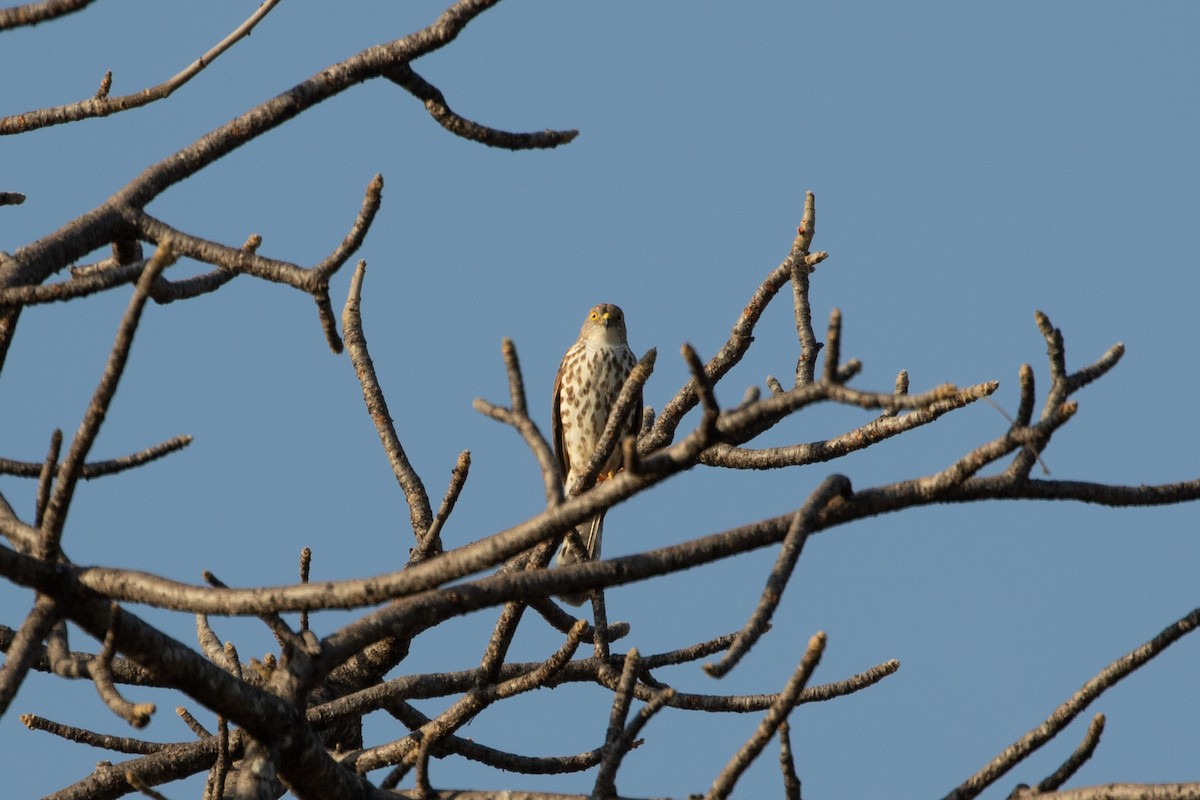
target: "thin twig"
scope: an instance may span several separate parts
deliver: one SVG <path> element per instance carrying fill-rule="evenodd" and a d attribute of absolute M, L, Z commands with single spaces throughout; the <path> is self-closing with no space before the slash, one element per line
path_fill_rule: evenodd
<path fill-rule="evenodd" d="M 473 400 L 473 408 L 480 413 L 513 427 L 520 435 L 536 459 L 541 472 L 547 507 L 557 506 L 563 499 L 563 476 L 550 445 L 534 421 L 525 413 L 495 405 L 481 398 Z M 509 382 L 510 398 L 524 398 L 523 382 L 515 344 L 506 337 L 502 342 L 502 353 Z"/>
<path fill-rule="evenodd" d="M 33 607 L 18 630 L 7 650 L 5 661 L 0 667 L 0 717 L 6 712 L 34 661 L 36 650 L 51 629 L 60 620 L 60 611 L 56 602 L 46 595 L 39 595 L 35 601 Z"/>
<path fill-rule="evenodd" d="M 1048 795 L 1022 795 L 1030 800 L 1037 798 L 1041 800 L 1200 800 L 1200 783 L 1111 783 L 1102 785 L 1062 790 Z"/>
<path fill-rule="evenodd" d="M 441 697 L 478 688 L 477 669 L 456 672 L 406 676 L 388 681 L 315 706 L 308 711 L 309 724 L 323 729 L 341 719 L 360 716 L 381 708 L 394 713 L 403 700 Z M 677 692 L 668 704 L 673 708 L 712 713 L 757 713 L 769 708 L 780 698 L 778 693 L 743 695 L 717 695 Z M 797 700 L 797 705 L 818 702 L 824 702 L 864 690 L 899 670 L 899 661 L 891 660 L 842 680 L 806 688 Z M 614 686 L 617 679 L 609 663 L 599 663 L 591 658 L 569 663 L 545 682 L 548 687 L 574 682 L 588 682 Z M 641 681 L 634 689 L 637 698 L 648 702 L 663 685 L 653 680 L 648 671 L 650 661 L 658 665 L 664 657 L 671 663 L 681 663 L 674 658 L 681 650 L 672 653 L 642 658 Z M 538 668 L 538 663 L 505 663 L 502 668 L 500 678 L 506 680 L 525 675 Z M 712 648 L 703 648 L 691 661 L 704 657 Z M 585 626 L 584 635 L 590 634 Z"/>
<path fill-rule="evenodd" d="M 271 611 L 267 611 L 257 615 L 271 631 L 281 648 L 301 651 L 305 650 L 306 646 L 302 638 L 290 628 L 278 613 Z M 230 588 L 209 570 L 202 570 L 202 577 L 211 585 L 217 588 L 225 589 Z"/>
<path fill-rule="evenodd" d="M 562 633 L 567 633 L 579 619 L 561 609 L 557 604 L 545 597 L 537 597 L 528 599 L 527 604 L 534 610 L 553 628 Z M 631 628 L 629 622 L 618 622 L 610 624 L 606 632 L 606 639 L 610 642 L 614 642 L 630 634 Z"/>
<path fill-rule="evenodd" d="M 417 747 L 417 754 L 414 765 L 415 780 L 417 796 L 422 800 L 430 800 L 434 793 L 429 779 L 428 768 L 430 749 L 434 742 L 431 736 L 424 736 L 419 741 Z"/>
<path fill-rule="evenodd" d="M 801 800 L 801 783 L 796 772 L 790 737 L 790 726 L 786 720 L 780 724 L 778 731 L 779 736 L 780 754 L 779 758 L 784 790 L 784 797 L 788 800 Z"/>
<path fill-rule="evenodd" d="M 393 473 L 404 494 L 409 506 L 410 520 L 416 541 L 420 542 L 423 535 L 429 528 L 434 518 L 424 484 L 411 464 L 397 434 L 385 397 L 377 379 L 363 330 L 360 306 L 362 286 L 366 267 L 365 261 L 360 261 L 354 273 L 343 312 L 343 332 L 346 346 L 362 388 L 364 401 L 392 467 Z"/>
<path fill-rule="evenodd" d="M 625 656 L 623 668 L 615 690 L 603 750 L 604 754 L 592 792 L 593 797 L 608 798 L 616 795 L 615 776 L 624 752 L 618 745 L 624 730 L 638 674 L 640 658 L 636 648 L 631 648 Z"/>
<path fill-rule="evenodd" d="M 216 760 L 210 772 L 211 785 L 212 789 L 211 796 L 213 800 L 222 800 L 225 796 L 225 786 L 231 764 L 230 734 L 228 722 L 222 715 L 218 720 L 218 747 Z"/>
<path fill-rule="evenodd" d="M 1027 363 L 1022 363 L 1019 369 L 1018 377 L 1020 400 L 1015 419 L 1020 426 L 1027 426 L 1031 423 L 1035 400 L 1035 375 L 1031 366 Z"/>
<path fill-rule="evenodd" d="M 212 735 L 185 707 L 176 707 L 176 713 L 181 719 L 198 738 L 206 738 Z"/>
<path fill-rule="evenodd" d="M 35 517 L 34 526 L 41 528 L 45 509 L 49 499 L 53 476 L 57 468 L 63 437 L 61 429 L 55 429 L 52 434 L 49 450 L 42 466 L 38 479 L 38 485 L 36 497 Z"/>
<path fill-rule="evenodd" d="M 441 91 L 420 76 L 406 62 L 384 73 L 386 77 L 424 102 L 427 111 L 443 128 L 457 136 L 490 146 L 513 150 L 553 148 L 570 142 L 579 135 L 577 130 L 547 130 L 531 133 L 512 133 L 484 126 L 460 116 L 450 109 Z"/>
<path fill-rule="evenodd" d="M 594 659 L 602 665 L 601 670 L 608 663 L 610 654 L 609 641 L 606 635 L 609 629 L 605 596 L 603 591 L 596 590 L 589 592 L 593 617 L 592 634 Z"/>
<path fill-rule="evenodd" d="M 881 415 L 866 424 L 824 441 L 756 449 L 719 442 L 701 453 L 700 462 L 710 466 L 738 469 L 771 469 L 830 461 L 931 423 L 948 413 L 974 403 L 985 396 L 987 388 L 972 387 L 951 397 L 932 401 L 927 405 L 896 417 L 900 407 L 885 408 Z M 767 429 L 767 424 L 760 424 L 753 429 Z"/>
<path fill-rule="evenodd" d="M 21 133 L 49 126 L 95 117 L 103 117 L 118 112 L 143 106 L 169 96 L 201 71 L 239 40 L 247 35 L 281 0 L 263 0 L 257 10 L 237 28 L 216 45 L 179 73 L 162 83 L 135 93 L 116 97 L 108 97 L 108 86 L 103 86 L 93 98 L 63 106 L 36 110 L 0 119 L 0 135 Z M 57 5 L 71 11 L 86 5 L 90 0 L 60 0 Z M 6 28 L 6 12 L 0 11 L 0 29 Z M 111 72 L 106 75 L 105 84 L 111 84 Z M 21 9 L 12 9 L 8 14 Z M 67 11 L 58 11 L 56 15 Z"/>
<path fill-rule="evenodd" d="M 835 308 L 831 311 L 827 327 L 822 379 L 827 382 L 839 383 L 839 372 L 841 353 L 841 339 L 842 319 L 840 310 Z"/>
<path fill-rule="evenodd" d="M 410 556 L 410 563 L 417 563 L 428 557 L 439 554 L 443 548 L 440 534 L 449 516 L 452 512 L 463 489 L 468 476 L 471 463 L 471 453 L 464 450 L 459 455 L 451 474 L 451 478 L 441 503 L 432 523 Z"/>
<path fill-rule="evenodd" d="M 754 733 L 730 760 L 718 776 L 706 796 L 706 800 L 724 800 L 730 793 L 740 777 L 762 750 L 781 724 L 785 722 L 822 655 L 826 641 L 825 633 L 819 632 L 811 638 L 801 661 L 776 701 L 767 712 Z"/>
<path fill-rule="evenodd" d="M 784 538 L 781 548 L 755 610 L 722 659 L 718 662 L 705 664 L 703 668 L 711 677 L 722 677 L 737 664 L 767 629 L 802 551 L 814 518 L 833 497 L 848 497 L 851 491 L 850 480 L 844 476 L 835 474 L 826 478 L 812 493 L 795 515 Z"/>
<path fill-rule="evenodd" d="M 812 383 L 814 379 L 816 359 L 822 347 L 816 340 L 812 322 L 810 298 L 810 276 L 814 268 L 807 259 L 815 231 L 815 194 L 807 191 L 802 218 L 787 261 L 793 292 L 793 313 L 801 352 L 797 361 L 795 380 L 796 386 Z"/>
<path fill-rule="evenodd" d="M 528 603 L 524 601 L 510 601 L 505 604 L 490 637 L 478 672 L 477 685 L 481 688 L 496 681 Z M 557 547 L 556 542 L 548 539 L 524 554 L 520 554 L 501 568 L 501 573 L 519 570 L 538 570 L 545 569 Z M 569 634 L 581 621 L 572 620 L 565 632 Z"/>
<path fill-rule="evenodd" d="M 243 679 L 243 670 L 239 655 L 235 645 L 231 642 L 226 642 L 223 649 L 225 654 L 225 667 L 229 673 L 239 680 Z"/>
<path fill-rule="evenodd" d="M 755 291 L 733 327 L 730 337 L 706 365 L 704 371 L 709 384 L 715 384 L 737 364 L 748 350 L 754 338 L 753 331 L 769 303 L 783 285 L 790 279 L 794 254 L 790 255 L 766 277 Z M 662 409 L 651 430 L 639 441 L 639 452 L 644 455 L 662 448 L 671 442 L 679 425 L 686 414 L 699 403 L 695 382 L 690 380 Z"/>
<path fill-rule="evenodd" d="M 98 433 L 124 370 L 132 344 L 152 283 L 176 258 L 168 241 L 160 244 L 139 280 L 119 327 L 116 338 L 99 384 L 65 458 L 59 468 L 54 490 L 48 503 L 42 527 L 46 537 L 42 543 L 42 557 L 49 557 L 57 552 L 68 510 L 87 455 Z"/>
<path fill-rule="evenodd" d="M 605 757 L 601 762 L 596 781 L 593 797 L 606 786 L 611 788 L 611 795 L 599 794 L 603 797 L 616 796 L 615 774 L 624 756 L 639 744 L 638 735 L 648 721 L 674 698 L 676 691 L 672 688 L 664 688 L 656 693 L 639 711 L 614 741 L 605 745 L 604 749 Z"/>
<path fill-rule="evenodd" d="M 1036 792 L 1041 793 L 1053 792 L 1057 790 L 1065 783 L 1090 759 L 1098 745 L 1105 726 L 1105 715 L 1096 713 L 1083 739 L 1073 752 L 1055 772 L 1040 782 L 1036 788 Z"/>
<path fill-rule="evenodd" d="M 299 566 L 299 576 L 301 584 L 307 584 L 309 580 L 312 557 L 312 550 L 308 547 L 304 547 L 301 552 Z M 300 629 L 301 635 L 309 630 L 309 611 L 302 611 L 300 617 Z"/>
<path fill-rule="evenodd" d="M 381 205 L 384 182 L 382 175 L 376 173 L 367 186 L 361 206 L 353 224 L 341 243 L 323 260 L 312 267 L 313 274 L 327 281 L 361 246 Z M 252 248 L 242 248 L 252 252 L 257 249 L 257 245 Z"/>
<path fill-rule="evenodd" d="M 86 666 L 77 663 L 70 653 L 68 638 L 68 630 L 64 621 L 60 619 L 50 630 L 46 638 L 46 653 L 49 664 L 50 671 L 58 676 L 68 678 L 83 677 L 87 675 Z M 119 662 L 123 668 L 131 665 L 123 660 Z"/>
<path fill-rule="evenodd" d="M 1108 665 L 1058 708 L 1041 724 L 1007 747 L 990 762 L 946 796 L 946 800 L 967 800 L 974 797 L 1063 730 L 1071 721 L 1104 692 L 1200 625 L 1199 607 L 1167 627 L 1154 638 Z"/>
<path fill-rule="evenodd" d="M 715 432 L 716 421 L 720 415 L 720 410 L 716 400 L 712 384 L 708 378 L 703 364 L 692 346 L 685 343 L 681 348 L 681 353 L 692 377 L 693 390 L 698 396 L 702 411 L 701 427 L 706 428 L 711 432 Z"/>
<path fill-rule="evenodd" d="M 99 695 L 111 711 L 139 730 L 147 725 L 156 709 L 153 703 L 131 703 L 122 697 L 113 682 L 110 665 L 116 650 L 116 621 L 121 612 L 117 603 L 111 603 L 111 621 L 99 655 L 89 663 L 91 677 Z"/>
<path fill-rule="evenodd" d="M 1011 416 L 997 403 L 989 397 L 984 400 L 990 405 L 1008 422 L 1014 433 L 1022 426 L 1018 426 L 1016 420 Z M 1043 475 L 1051 475 L 1050 471 L 1047 465 L 1042 458 L 1035 443 L 1027 445 L 1026 450 L 1037 462 L 1041 466 Z"/>
<path fill-rule="evenodd" d="M 602 752 L 599 748 L 574 755 L 537 757 L 523 756 L 489 747 L 470 740 L 453 735 L 446 735 L 431 746 L 431 755 L 438 757 L 453 754 L 504 771 L 539 775 L 581 772 L 595 767 L 601 760 Z M 413 730 L 419 729 L 432 720 L 411 705 L 402 701 L 397 701 L 386 707 L 389 712 L 406 726 Z M 393 788 L 408 770 L 408 766 L 402 764 L 381 783 L 381 788 Z"/>
<path fill-rule="evenodd" d="M 526 604 L 514 601 L 505 604 L 487 644 L 479 669 L 478 686 L 483 686 L 496 682 L 517 628 L 523 616 Z"/>
<path fill-rule="evenodd" d="M 1035 321 L 1046 343 L 1051 379 L 1051 387 L 1045 402 L 1043 416 L 1062 403 L 1068 395 L 1064 340 L 1061 330 L 1054 327 L 1048 316 L 1038 310 L 1035 314 Z"/>
<path fill-rule="evenodd" d="M 1118 342 L 1112 346 L 1095 362 L 1078 370 L 1067 377 L 1067 387 L 1068 393 L 1072 393 L 1102 377 L 1118 364 L 1125 352 L 1123 343 Z"/>
<path fill-rule="evenodd" d="M 581 620 L 572 629 L 563 645 L 545 661 L 528 671 L 498 684 L 483 686 L 474 685 L 456 702 L 439 715 L 408 736 L 400 740 L 365 750 L 343 759 L 343 763 L 361 773 L 398 763 L 414 764 L 420 756 L 419 747 L 425 742 L 430 749 L 437 742 L 464 725 L 493 703 L 543 686 L 570 661 L 589 626 Z"/>
<path fill-rule="evenodd" d="M 894 392 L 897 396 L 902 396 L 907 394 L 909 389 L 909 376 L 907 370 L 900 370 L 896 377 Z M 886 409 L 882 412 L 882 416 L 887 417 L 895 416 L 899 411 L 899 409 Z"/>
<path fill-rule="evenodd" d="M 0 30 L 8 29 L 22 26 L 32 26 L 41 22 L 78 11 L 90 4 L 93 0 L 41 0 L 41 2 L 32 2 L 10 8 L 0 10 Z"/>
<path fill-rule="evenodd" d="M 141 466 L 171 453 L 179 451 L 191 444 L 194 438 L 189 435 L 175 437 L 132 454 L 102 461 L 85 463 L 80 471 L 80 479 L 87 480 L 103 477 Z M 0 459 L 0 474 L 8 474 L 16 476 L 34 478 L 39 477 L 44 463 L 28 462 Z"/>
<path fill-rule="evenodd" d="M 196 617 L 197 637 L 203 653 L 215 664 L 232 673 L 231 667 L 228 663 L 226 649 L 212 629 L 206 614 L 198 613 Z"/>
<path fill-rule="evenodd" d="M 131 211 L 128 215 L 141 234 L 154 242 L 169 238 L 180 255 L 215 265 L 219 268 L 216 272 L 190 279 L 195 285 L 180 283 L 170 287 L 156 281 L 155 300 L 163 302 L 212 290 L 239 273 L 246 273 L 262 279 L 286 284 L 310 294 L 317 305 L 319 321 L 331 351 L 336 354 L 341 352 L 344 345 L 336 329 L 336 322 L 329 295 L 329 280 L 360 246 L 380 207 L 383 179 L 377 173 L 369 183 L 355 221 L 344 238 L 325 259 L 310 268 L 257 255 L 258 242 L 253 236 L 240 248 L 233 248 L 182 232 L 143 211 Z"/>
<path fill-rule="evenodd" d="M 19 720 L 30 730 L 46 732 L 64 739 L 115 752 L 144 755 L 161 752 L 172 745 L 162 743 L 150 742 L 139 738 L 117 737 L 55 722 L 33 714 L 22 714 Z"/>

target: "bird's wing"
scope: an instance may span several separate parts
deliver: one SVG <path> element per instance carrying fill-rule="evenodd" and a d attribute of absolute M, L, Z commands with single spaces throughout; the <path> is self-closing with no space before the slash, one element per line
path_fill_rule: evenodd
<path fill-rule="evenodd" d="M 568 358 L 564 356 L 559 368 L 554 381 L 551 415 L 552 437 L 555 454 L 560 468 L 562 481 L 566 482 L 570 467 L 569 456 L 564 440 L 564 432 L 561 420 L 561 385 L 565 366 Z"/>

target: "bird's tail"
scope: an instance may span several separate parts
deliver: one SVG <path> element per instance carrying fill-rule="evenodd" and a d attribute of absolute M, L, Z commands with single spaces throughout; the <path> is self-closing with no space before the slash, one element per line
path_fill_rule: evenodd
<path fill-rule="evenodd" d="M 585 558 L 580 558 L 570 540 L 564 540 L 556 556 L 555 562 L 557 566 L 566 566 L 582 560 L 592 560 L 600 557 L 603 528 L 604 513 L 596 515 L 590 520 L 577 526 L 575 530 L 585 549 Z M 573 606 L 581 606 L 588 598 L 588 594 L 561 595 L 560 599 Z"/>

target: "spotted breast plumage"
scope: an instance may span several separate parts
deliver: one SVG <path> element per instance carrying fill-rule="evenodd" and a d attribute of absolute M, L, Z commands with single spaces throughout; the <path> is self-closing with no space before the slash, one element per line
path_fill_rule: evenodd
<path fill-rule="evenodd" d="M 611 304 L 599 304 L 589 311 L 577 340 L 564 355 L 555 380 L 552 410 L 552 423 L 555 452 L 568 490 L 586 469 L 606 426 L 609 416 L 624 383 L 636 363 L 636 358 L 628 346 L 624 314 L 620 308 Z M 578 554 L 568 540 L 563 543 L 556 560 L 560 566 L 600 556 L 604 513 L 576 527 L 586 552 Z M 636 434 L 641 422 L 642 403 L 640 396 L 623 425 L 623 434 Z M 611 477 L 621 465 L 621 450 L 619 444 L 600 469 L 599 480 Z M 562 599 L 575 605 L 583 603 L 583 596 L 567 596 Z"/>

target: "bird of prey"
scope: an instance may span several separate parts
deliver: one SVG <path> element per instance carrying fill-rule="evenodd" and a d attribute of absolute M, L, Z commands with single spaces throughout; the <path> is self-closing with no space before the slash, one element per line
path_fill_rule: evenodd
<path fill-rule="evenodd" d="M 576 341 L 564 355 L 555 380 L 552 407 L 552 428 L 556 456 L 568 491 L 590 462 L 624 382 L 638 361 L 628 346 L 624 314 L 618 306 L 602 303 L 590 309 Z M 604 513 L 600 513 L 576 527 L 586 552 L 580 555 L 566 539 L 555 560 L 560 566 L 599 557 Z M 621 427 L 621 435 L 638 434 L 642 416 L 642 401 L 640 395 Z M 600 470 L 598 480 L 604 480 L 615 474 L 621 463 L 621 448 L 617 445 Z M 577 595 L 561 598 L 574 605 L 580 605 L 585 598 Z"/>

